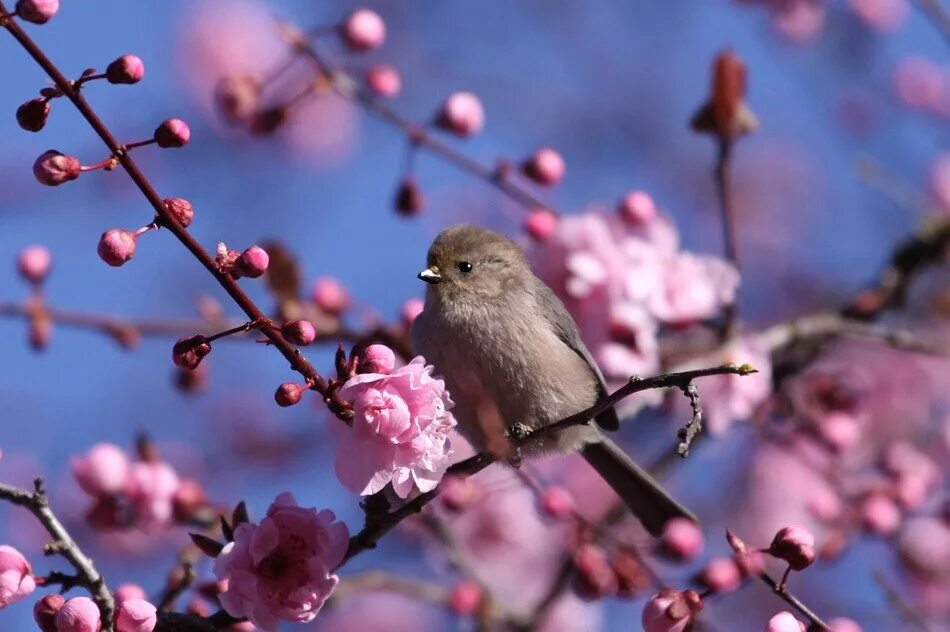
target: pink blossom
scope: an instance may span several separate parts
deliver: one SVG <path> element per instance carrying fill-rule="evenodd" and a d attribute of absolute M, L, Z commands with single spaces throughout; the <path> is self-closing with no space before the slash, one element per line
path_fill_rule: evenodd
<path fill-rule="evenodd" d="M 732 558 L 715 558 L 709 562 L 700 574 L 700 581 L 710 589 L 716 592 L 726 592 L 734 590 L 741 584 L 742 578 L 742 572 L 735 560 Z"/>
<path fill-rule="evenodd" d="M 680 561 L 692 560 L 702 552 L 704 545 L 703 533 L 693 521 L 683 518 L 674 518 L 665 523 L 660 539 L 663 551 L 672 557 Z"/>
<path fill-rule="evenodd" d="M 65 598 L 57 594 L 47 594 L 35 603 L 33 609 L 33 616 L 35 621 L 41 632 L 57 632 L 56 628 L 55 619 L 56 614 L 61 608 L 65 602 Z"/>
<path fill-rule="evenodd" d="M 155 130 L 154 137 L 159 147 L 166 148 L 179 148 L 187 144 L 190 139 L 191 134 L 189 126 L 185 122 L 180 119 L 172 118 L 164 121 Z"/>
<path fill-rule="evenodd" d="M 905 20 L 909 11 L 908 0 L 850 0 L 849 5 L 852 11 L 868 26 L 882 32 L 891 32 L 900 27 Z"/>
<path fill-rule="evenodd" d="M 264 274 L 268 268 L 269 262 L 269 254 L 262 248 L 255 245 L 244 250 L 235 262 L 235 270 L 242 276 L 250 278 L 257 278 Z"/>
<path fill-rule="evenodd" d="M 16 14 L 22 19 L 26 21 L 38 24 L 43 24 L 49 20 L 58 12 L 59 6 L 59 0 L 17 0 L 15 7 Z"/>
<path fill-rule="evenodd" d="M 484 124 L 484 111 L 480 100 L 474 94 L 467 92 L 457 92 L 449 96 L 442 105 L 436 120 L 441 127 L 462 137 L 469 137 L 479 132 Z"/>
<path fill-rule="evenodd" d="M 87 493 L 95 497 L 106 496 L 119 493 L 125 488 L 129 471 L 129 462 L 123 450 L 114 444 L 101 443 L 94 446 L 83 455 L 72 457 L 70 465 L 74 477 L 81 488 Z"/>
<path fill-rule="evenodd" d="M 543 241 L 549 237 L 555 230 L 557 222 L 557 217 L 552 213 L 546 209 L 533 209 L 527 215 L 524 222 L 524 229 L 532 239 L 539 241 Z"/>
<path fill-rule="evenodd" d="M 386 32 L 385 21 L 375 12 L 368 9 L 359 9 L 350 14 L 340 27 L 340 33 L 347 46 L 355 52 L 364 52 L 381 46 L 385 40 Z"/>
<path fill-rule="evenodd" d="M 348 596 L 319 616 L 314 623 L 314 630 L 321 632 L 441 632 L 445 629 L 445 621 L 440 616 L 440 612 L 432 606 L 414 598 L 393 593 L 361 591 Z"/>
<path fill-rule="evenodd" d="M 136 249 L 136 236 L 132 231 L 121 229 L 112 229 L 102 234 L 97 247 L 97 252 L 101 259 L 109 265 L 115 267 L 121 266 L 132 258 Z"/>
<path fill-rule="evenodd" d="M 584 543 L 577 547 L 571 555 L 576 572 L 574 580 L 574 590 L 583 599 L 593 600 L 616 595 L 619 589 L 619 584 L 617 576 L 612 567 L 606 552 L 602 547 L 591 543 Z"/>
<path fill-rule="evenodd" d="M 346 310 L 350 302 L 349 294 L 345 287 L 336 279 L 331 277 L 321 277 L 315 281 L 312 292 L 313 299 L 319 308 L 327 312 L 334 314 L 339 314 Z"/>
<path fill-rule="evenodd" d="M 378 64 L 371 67 L 366 74 L 366 82 L 370 89 L 377 94 L 385 98 L 395 98 L 400 93 L 402 85 L 400 76 L 396 69 L 386 64 Z"/>
<path fill-rule="evenodd" d="M 766 632 L 806 632 L 805 626 L 790 613 L 786 611 L 782 611 L 770 618 L 766 627 Z"/>
<path fill-rule="evenodd" d="M 547 515 L 556 519 L 566 519 L 574 516 L 575 506 L 572 494 L 566 488 L 559 486 L 553 485 L 544 489 L 541 494 L 539 501 L 542 511 Z"/>
<path fill-rule="evenodd" d="M 76 597 L 66 601 L 56 614 L 55 621 L 57 632 L 100 632 L 100 611 L 94 601 L 88 597 Z"/>
<path fill-rule="evenodd" d="M 820 423 L 819 432 L 823 440 L 836 452 L 842 452 L 857 443 L 860 438 L 860 422 L 849 414 L 835 411 L 828 414 Z"/>
<path fill-rule="evenodd" d="M 19 551 L 8 545 L 0 545 L 0 609 L 4 608 L 13 603 L 22 599 L 34 591 L 36 585 L 31 567 L 26 559 Z"/>
<path fill-rule="evenodd" d="M 134 509 L 136 526 L 145 531 L 153 531 L 167 526 L 173 521 L 173 502 L 180 483 L 178 476 L 171 466 L 163 462 L 138 461 L 131 465 L 125 492 Z"/>
<path fill-rule="evenodd" d="M 408 299 L 403 305 L 402 310 L 402 317 L 405 324 L 409 326 L 424 309 L 424 301 L 417 298 L 412 299 Z"/>
<path fill-rule="evenodd" d="M 739 275 L 734 267 L 722 259 L 682 252 L 666 262 L 663 269 L 663 279 L 660 291 L 653 293 L 647 303 L 648 308 L 654 316 L 663 321 L 675 323 L 688 323 L 711 318 L 717 315 L 722 308 L 734 301 L 739 283 Z"/>
<path fill-rule="evenodd" d="M 683 632 L 691 623 L 696 612 L 702 609 L 702 602 L 697 593 L 691 590 L 683 591 L 667 589 L 654 596 L 647 602 L 642 615 L 642 624 L 645 632 Z"/>
<path fill-rule="evenodd" d="M 33 284 L 38 284 L 42 282 L 49 273 L 52 263 L 52 258 L 48 249 L 42 246 L 36 245 L 24 247 L 17 256 L 17 269 L 22 278 Z"/>
<path fill-rule="evenodd" d="M 474 481 L 469 477 L 454 476 L 450 475 L 443 478 L 440 487 L 439 499 L 443 507 L 452 512 L 460 512 L 468 509 L 482 502 L 488 494 L 488 490 L 478 483 Z"/>
<path fill-rule="evenodd" d="M 119 604 L 116 612 L 115 627 L 115 632 L 152 632 L 157 624 L 157 610 L 155 606 L 143 599 L 128 599 Z"/>
<path fill-rule="evenodd" d="M 177 197 L 173 198 L 165 198 L 163 201 L 166 208 L 169 212 L 181 226 L 187 228 L 192 222 L 194 215 L 193 207 L 190 202 L 182 198 Z"/>
<path fill-rule="evenodd" d="M 39 156 L 33 165 L 33 173 L 39 183 L 49 186 L 57 186 L 61 184 L 78 178 L 81 172 L 81 165 L 79 160 L 72 156 L 67 156 L 56 150 L 48 150 Z"/>
<path fill-rule="evenodd" d="M 618 210 L 622 218 L 636 225 L 645 225 L 650 223 L 657 217 L 658 211 L 655 203 L 649 194 L 640 190 L 633 190 L 626 194 L 621 201 Z"/>
<path fill-rule="evenodd" d="M 246 617 L 256 626 L 267 632 L 276 631 L 279 621 L 306 622 L 313 620 L 339 581 L 332 571 L 343 560 L 349 541 L 349 533 L 344 523 L 335 520 L 333 511 L 300 507 L 292 495 L 285 492 L 277 497 L 260 524 L 245 522 L 236 528 L 233 542 L 229 543 L 215 560 L 214 572 L 219 581 L 227 581 L 227 589 L 219 595 L 222 607 L 234 617 Z"/>
<path fill-rule="evenodd" d="M 378 492 L 390 482 L 399 497 L 407 497 L 414 487 L 424 492 L 435 488 L 445 472 L 451 450 L 447 435 L 456 423 L 450 412 L 452 404 L 442 380 L 431 377 L 432 366 L 426 366 L 423 357 L 417 357 L 405 366 L 387 373 L 362 373 L 348 380 L 339 391 L 342 398 L 353 402 L 355 415 L 351 432 L 346 432 L 336 453 L 335 468 L 338 476 L 345 487 L 363 496 Z"/>
<path fill-rule="evenodd" d="M 897 548 L 903 561 L 917 573 L 926 578 L 950 580 L 950 524 L 933 517 L 914 517 L 908 519 L 902 527 L 897 537 Z"/>

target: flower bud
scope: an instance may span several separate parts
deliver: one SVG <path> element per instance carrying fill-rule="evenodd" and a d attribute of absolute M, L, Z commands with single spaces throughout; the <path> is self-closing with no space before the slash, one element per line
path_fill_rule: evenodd
<path fill-rule="evenodd" d="M 713 591 L 719 593 L 732 591 L 739 587 L 741 583 L 743 573 L 734 559 L 730 558 L 715 558 L 709 562 L 701 572 L 699 577 L 699 581 Z"/>
<path fill-rule="evenodd" d="M 303 393 L 306 387 L 292 382 L 288 382 L 280 385 L 275 393 L 275 400 L 278 405 L 282 407 L 287 407 L 295 405 L 301 401 Z"/>
<path fill-rule="evenodd" d="M 316 339 L 316 331 L 313 325 L 310 321 L 301 319 L 287 322 L 282 326 L 281 331 L 283 337 L 290 342 L 296 345 L 309 345 Z"/>
<path fill-rule="evenodd" d="M 182 479 L 174 494 L 172 501 L 175 520 L 182 523 L 186 523 L 192 520 L 195 516 L 197 511 L 207 506 L 207 499 L 204 490 L 198 482 L 192 479 Z"/>
<path fill-rule="evenodd" d="M 673 518 L 665 524 L 660 538 L 661 550 L 668 556 L 678 561 L 686 561 L 694 558 L 702 552 L 704 545 L 704 540 L 702 532 L 694 522 L 685 518 Z"/>
<path fill-rule="evenodd" d="M 42 246 L 36 245 L 32 245 L 26 247 L 19 252 L 17 259 L 17 268 L 20 275 L 23 279 L 33 284 L 37 285 L 43 282 L 49 273 L 51 266 L 51 255 L 48 249 Z"/>
<path fill-rule="evenodd" d="M 563 179 L 566 167 L 562 156 L 556 151 L 550 148 L 545 147 L 538 150 L 522 163 L 522 171 L 529 178 L 539 184 L 546 186 L 552 186 L 557 184 Z"/>
<path fill-rule="evenodd" d="M 650 586 L 651 580 L 635 553 L 626 548 L 621 548 L 611 558 L 611 567 L 618 581 L 618 590 L 617 594 L 619 597 L 630 598 L 637 596 L 642 590 Z"/>
<path fill-rule="evenodd" d="M 77 158 L 65 155 L 58 151 L 48 150 L 38 157 L 33 166 L 33 173 L 38 182 L 45 185 L 56 186 L 68 181 L 74 180 L 79 177 L 81 170 L 81 164 Z"/>
<path fill-rule="evenodd" d="M 476 614 L 480 609 L 484 601 L 484 595 L 480 586 L 475 582 L 468 580 L 462 580 L 455 585 L 450 592 L 447 599 L 450 610 L 459 616 L 470 617 Z"/>
<path fill-rule="evenodd" d="M 575 508 L 574 498 L 568 490 L 563 487 L 557 486 L 549 486 L 541 492 L 539 502 L 541 510 L 548 516 L 552 518 L 561 520 L 570 518 L 573 516 Z"/>
<path fill-rule="evenodd" d="M 411 216 L 416 214 L 423 208 L 424 202 L 422 192 L 414 180 L 407 178 L 400 183 L 396 193 L 394 204 L 395 208 L 400 215 L 407 216 Z"/>
<path fill-rule="evenodd" d="M 160 147 L 165 148 L 178 148 L 187 144 L 190 138 L 190 128 L 185 122 L 179 119 L 172 118 L 166 120 L 156 128 L 154 135 L 155 140 Z"/>
<path fill-rule="evenodd" d="M 551 212 L 546 209 L 533 209 L 528 214 L 524 222 L 524 229 L 532 239 L 539 242 L 543 242 L 553 233 L 557 226 L 557 217 Z"/>
<path fill-rule="evenodd" d="M 754 115 L 745 103 L 746 81 L 746 67 L 743 61 L 730 51 L 727 50 L 716 56 L 713 66 L 710 97 L 708 101 L 693 118 L 692 125 L 695 130 L 716 135 L 723 141 L 731 141 L 739 136 L 754 131 L 759 125 Z"/>
<path fill-rule="evenodd" d="M 51 110 L 51 106 L 48 100 L 44 98 L 35 98 L 20 105 L 16 112 L 16 118 L 18 123 L 21 128 L 27 131 L 36 132 L 40 131 L 45 125 Z"/>
<path fill-rule="evenodd" d="M 332 314 L 339 314 L 346 310 L 350 301 L 348 292 L 337 280 L 331 277 L 323 277 L 316 280 L 312 293 L 313 299 L 317 306 L 322 310 Z"/>
<path fill-rule="evenodd" d="M 34 604 L 33 613 L 34 620 L 41 632 L 57 632 L 55 621 L 55 615 L 63 605 L 65 601 L 64 597 L 58 594 L 48 594 L 43 597 Z"/>
<path fill-rule="evenodd" d="M 449 475 L 443 478 L 439 486 L 439 498 L 443 506 L 450 512 L 457 513 L 464 511 L 480 503 L 487 494 L 487 490 L 480 484 L 468 478 L 455 475 Z"/>
<path fill-rule="evenodd" d="M 146 599 L 147 596 L 145 590 L 139 585 L 131 583 L 125 583 L 116 588 L 114 592 L 114 599 L 117 607 L 121 605 L 122 602 L 133 599 Z"/>
<path fill-rule="evenodd" d="M 860 515 L 865 528 L 874 533 L 884 536 L 890 535 L 897 531 L 901 521 L 901 511 L 895 502 L 881 493 L 872 493 L 865 498 L 860 507 Z"/>
<path fill-rule="evenodd" d="M 410 326 L 415 319 L 424 309 L 424 301 L 415 298 L 407 300 L 403 305 L 402 310 L 402 315 L 403 321 L 406 326 Z"/>
<path fill-rule="evenodd" d="M 831 632 L 862 632 L 862 627 L 852 619 L 843 617 L 831 618 L 827 623 Z"/>
<path fill-rule="evenodd" d="M 651 196 L 643 191 L 636 190 L 628 192 L 621 201 L 618 210 L 622 218 L 634 225 L 643 225 L 648 224 L 655 219 L 657 212 L 656 206 Z"/>
<path fill-rule="evenodd" d="M 360 355 L 358 370 L 359 373 L 378 373 L 383 374 L 391 372 L 395 365 L 395 354 L 392 349 L 385 345 L 381 344 L 374 344 L 365 348 Z"/>
<path fill-rule="evenodd" d="M 102 234 L 97 249 L 98 254 L 102 260 L 111 266 L 116 267 L 121 266 L 132 258 L 135 252 L 136 246 L 136 237 L 132 231 L 121 229 L 112 229 Z"/>
<path fill-rule="evenodd" d="M 216 86 L 214 94 L 214 100 L 220 114 L 229 122 L 233 124 L 239 123 L 249 120 L 254 114 L 257 108 L 261 92 L 261 86 L 254 77 L 247 75 L 236 75 L 223 78 Z"/>
<path fill-rule="evenodd" d="M 391 99 L 397 97 L 401 90 L 401 78 L 396 69 L 389 65 L 385 64 L 378 64 L 371 67 L 366 74 L 366 84 L 373 92 L 382 97 Z"/>
<path fill-rule="evenodd" d="M 769 621 L 766 628 L 766 632 L 806 632 L 806 628 L 804 624 L 799 621 L 790 613 L 786 611 L 782 611 L 772 617 Z"/>
<path fill-rule="evenodd" d="M 106 78 L 109 83 L 116 84 L 134 84 L 140 81 L 144 75 L 144 63 L 137 55 L 127 54 L 120 57 L 109 64 L 106 70 Z"/>
<path fill-rule="evenodd" d="M 129 463 L 125 452 L 115 445 L 107 443 L 101 443 L 92 447 L 85 454 L 72 457 L 70 464 L 71 470 L 74 477 L 82 490 L 94 497 L 102 497 L 119 493 L 126 487 L 129 470 Z"/>
<path fill-rule="evenodd" d="M 251 246 L 240 255 L 235 262 L 235 268 L 239 275 L 244 277 L 255 278 L 259 277 L 266 272 L 269 262 L 269 256 L 266 251 L 258 246 Z"/>
<path fill-rule="evenodd" d="M 815 560 L 814 537 L 809 531 L 801 527 L 793 526 L 781 529 L 775 536 L 768 550 L 769 555 L 788 562 L 793 570 L 800 571 L 811 565 Z"/>
<path fill-rule="evenodd" d="M 854 445 L 859 441 L 861 432 L 857 420 L 850 414 L 834 411 L 827 413 L 819 423 L 818 431 L 821 437 L 830 448 L 836 452 L 841 453 Z"/>
<path fill-rule="evenodd" d="M 115 623 L 115 632 L 153 632 L 157 623 L 157 610 L 155 606 L 143 599 L 131 599 L 123 602 L 117 607 Z"/>
<path fill-rule="evenodd" d="M 173 347 L 173 360 L 176 365 L 184 369 L 193 370 L 199 365 L 203 358 L 211 352 L 211 347 L 210 343 L 206 337 L 202 335 L 197 335 L 189 338 L 183 338 L 177 341 Z"/>
<path fill-rule="evenodd" d="M 645 632 L 682 632 L 687 629 L 697 613 L 702 610 L 703 603 L 699 595 L 694 590 L 679 591 L 667 588 L 651 598 L 645 606 L 642 615 L 642 625 Z"/>
<path fill-rule="evenodd" d="M 31 566 L 23 555 L 16 549 L 7 545 L 0 545 L 0 609 L 24 598 L 35 590 L 36 585 Z"/>
<path fill-rule="evenodd" d="M 607 555 L 603 548 L 593 544 L 582 544 L 576 548 L 572 557 L 573 563 L 577 572 L 574 581 L 574 589 L 580 598 L 590 600 L 615 595 L 618 590 L 618 580 L 608 560 Z"/>
<path fill-rule="evenodd" d="M 174 197 L 176 198 L 167 198 L 163 200 L 166 207 L 169 212 L 181 226 L 186 228 L 191 224 L 194 215 L 193 208 L 190 202 L 182 198 Z"/>
<path fill-rule="evenodd" d="M 99 632 L 101 625 L 99 609 L 93 600 L 87 597 L 76 597 L 66 601 L 56 614 L 54 618 L 57 632 Z"/>
<path fill-rule="evenodd" d="M 484 122 L 484 113 L 482 105 L 477 96 L 468 92 L 458 92 L 449 96 L 443 103 L 435 122 L 444 129 L 462 137 L 468 137 L 477 133 L 482 129 Z"/>
<path fill-rule="evenodd" d="M 383 44 L 386 34 L 385 21 L 375 12 L 368 9 L 359 9 L 350 14 L 340 26 L 340 34 L 344 42 L 351 51 L 362 52 L 378 48 Z"/>
<path fill-rule="evenodd" d="M 59 11 L 59 0 L 17 0 L 15 7 L 15 13 L 23 20 L 37 24 L 43 24 L 51 19 Z"/>

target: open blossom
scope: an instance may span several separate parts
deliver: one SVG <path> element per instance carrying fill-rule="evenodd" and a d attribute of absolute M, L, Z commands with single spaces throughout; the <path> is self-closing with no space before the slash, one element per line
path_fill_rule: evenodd
<path fill-rule="evenodd" d="M 31 566 L 22 554 L 14 548 L 7 545 L 0 545 L 0 609 L 29 595 L 37 587 L 32 572 Z"/>
<path fill-rule="evenodd" d="M 178 476 L 172 467 L 166 463 L 141 461 L 132 464 L 125 490 L 135 510 L 135 523 L 141 530 L 149 531 L 167 526 L 173 521 L 173 502 L 180 483 Z"/>
<path fill-rule="evenodd" d="M 343 560 L 349 541 L 349 532 L 344 523 L 336 521 L 332 511 L 300 507 L 290 493 L 283 493 L 276 498 L 261 523 L 242 523 L 235 530 L 233 542 L 229 543 L 215 561 L 214 572 L 218 580 L 228 585 L 220 595 L 221 606 L 234 617 L 246 617 L 257 627 L 267 632 L 276 632 L 279 621 L 306 622 L 312 621 L 339 581 L 332 571 Z"/>
<path fill-rule="evenodd" d="M 423 357 L 417 357 L 406 366 L 384 373 L 364 373 L 351 378 L 339 391 L 341 397 L 353 403 L 355 415 L 352 429 L 344 435 L 335 457 L 335 468 L 340 481 L 349 489 L 362 495 L 374 494 L 391 482 L 397 494 L 404 499 L 414 487 L 424 492 L 433 489 L 443 477 L 451 450 L 447 434 L 457 424 L 449 411 L 453 405 L 442 380 L 431 377 L 432 366 L 426 366 Z"/>
<path fill-rule="evenodd" d="M 680 252 L 665 263 L 663 273 L 663 282 L 659 292 L 652 293 L 647 303 L 649 310 L 660 320 L 673 323 L 688 323 L 714 317 L 722 307 L 734 301 L 739 282 L 738 271 L 729 263 L 717 257 L 696 255 L 688 252 Z"/>

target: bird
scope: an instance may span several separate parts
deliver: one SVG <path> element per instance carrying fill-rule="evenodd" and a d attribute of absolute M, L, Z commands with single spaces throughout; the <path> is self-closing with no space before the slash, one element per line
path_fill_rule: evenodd
<path fill-rule="evenodd" d="M 411 337 L 413 352 L 423 356 L 444 380 L 454 402 L 453 412 L 462 435 L 477 449 L 497 452 L 500 443 L 509 445 L 505 432 L 513 427 L 537 429 L 587 409 L 608 395 L 604 377 L 582 340 L 578 327 L 555 292 L 534 274 L 522 248 L 511 239 L 483 227 L 463 223 L 443 230 L 429 247 L 425 268 L 416 276 L 427 284 L 423 311 L 412 322 Z M 599 413 L 594 420 L 524 443 L 523 459 L 553 453 L 578 452 L 614 490 L 651 534 L 658 536 L 670 519 L 680 517 L 698 523 L 697 519 L 604 433 L 619 428 L 618 414 L 612 406 Z"/>

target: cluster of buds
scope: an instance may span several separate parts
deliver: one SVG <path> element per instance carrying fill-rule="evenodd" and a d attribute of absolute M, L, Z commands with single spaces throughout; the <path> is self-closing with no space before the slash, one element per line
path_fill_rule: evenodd
<path fill-rule="evenodd" d="M 33 612 L 34 620 L 41 632 L 95 632 L 101 629 L 101 615 L 98 607 L 92 599 L 84 596 L 67 599 L 60 595 L 47 595 L 35 603 Z M 154 630 L 157 624 L 157 608 L 145 599 L 144 592 L 139 596 L 120 599 L 121 587 L 115 594 L 116 609 L 114 624 L 114 632 L 140 632 Z"/>
<path fill-rule="evenodd" d="M 582 542 L 574 549 L 571 559 L 576 572 L 572 584 L 574 592 L 584 600 L 593 600 L 611 597 L 634 598 L 650 585 L 649 576 L 640 562 L 636 553 L 622 546 L 611 552 L 599 545 L 592 542 Z"/>
<path fill-rule="evenodd" d="M 389 347 L 379 344 L 373 344 L 361 350 L 355 349 L 347 356 L 343 346 L 339 346 L 335 358 L 336 377 L 319 386 L 327 402 L 335 413 L 342 413 L 341 403 L 333 400 L 334 394 L 342 385 L 357 374 L 376 373 L 387 373 L 395 367 L 395 354 Z M 304 393 L 315 386 L 310 380 L 302 384 L 287 382 L 280 385 L 275 392 L 275 402 L 282 407 L 293 406 L 300 402 Z M 282 328 L 282 335 L 292 342 L 291 336 L 302 335 L 302 339 L 306 339 L 312 342 L 315 336 L 312 324 L 307 321 L 297 321 L 286 323 Z M 330 306 L 339 307 L 339 302 L 333 302 Z"/>
<path fill-rule="evenodd" d="M 244 277 L 255 278 L 262 276 L 267 270 L 269 263 L 269 255 L 264 249 L 256 245 L 249 247 L 242 252 L 230 249 L 223 243 L 219 243 L 217 249 L 216 263 L 220 271 L 236 279 Z"/>

